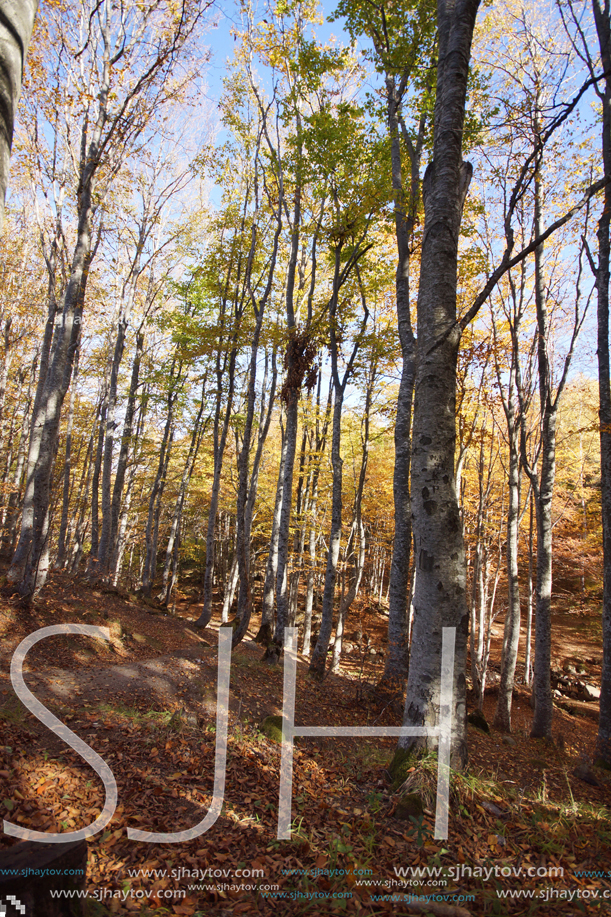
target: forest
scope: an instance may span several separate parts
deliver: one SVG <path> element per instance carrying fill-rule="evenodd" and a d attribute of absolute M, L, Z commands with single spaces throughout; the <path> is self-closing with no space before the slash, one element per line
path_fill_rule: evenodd
<path fill-rule="evenodd" d="M 336 7 L 311 0 L 243 0 L 222 6 L 213 0 L 30 0 L 0 4 L 0 185 L 6 192 L 0 241 L 0 618 L 3 639 L 0 714 L 4 817 L 28 830 L 4 832 L 0 860 L 42 831 L 76 832 L 102 813 L 104 795 L 82 762 L 15 700 L 15 648 L 41 627 L 74 623 L 108 630 L 52 637 L 32 651 L 23 673 L 56 714 L 125 766 L 112 826 L 127 824 L 127 793 L 154 782 L 140 827 L 166 832 L 156 848 L 128 841 L 122 828 L 89 838 L 89 886 L 110 895 L 81 913 L 265 914 L 394 913 L 393 909 L 444 915 L 558 913 L 603 913 L 610 891 L 608 814 L 611 760 L 611 391 L 609 357 L 611 222 L 611 28 L 609 0 L 340 0 Z M 230 775 L 241 755 L 257 773 L 243 805 L 261 802 L 261 811 L 225 849 L 214 832 L 185 840 L 180 863 L 250 865 L 282 871 L 282 893 L 193 889 L 168 905 L 173 812 L 180 796 L 185 830 L 214 810 L 221 724 L 221 644 L 231 634 Z M 398 864 L 437 864 L 447 881 L 458 864 L 518 863 L 517 856 L 539 868 L 533 895 L 504 900 L 488 872 L 470 906 L 460 883 L 435 899 L 393 894 Z M 286 742 L 289 628 L 297 628 L 297 720 L 306 725 L 389 727 L 387 740 L 296 738 L 290 837 L 275 840 L 277 777 Z M 437 770 L 441 771 L 450 764 L 449 833 L 435 833 Z M 310 801 L 337 793 L 325 837 L 307 828 Z M 354 887 L 359 867 L 384 862 L 384 895 Z M 204 788 L 170 784 L 182 772 L 202 774 Z M 540 883 L 563 862 L 564 885 Z M 442 642 L 452 633 L 453 663 L 442 662 Z M 236 828 L 223 803 L 224 838 Z M 315 867 L 324 891 L 311 893 Z"/>

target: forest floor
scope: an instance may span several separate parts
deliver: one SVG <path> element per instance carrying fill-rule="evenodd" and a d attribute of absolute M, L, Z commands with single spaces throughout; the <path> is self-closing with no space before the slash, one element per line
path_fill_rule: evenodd
<path fill-rule="evenodd" d="M 32 648 L 23 667 L 26 682 L 35 695 L 109 764 L 118 784 L 119 802 L 109 827 L 88 841 L 89 914 L 276 915 L 343 913 L 373 915 L 411 912 L 405 896 L 428 896 L 430 913 L 453 915 L 611 914 L 611 775 L 591 766 L 598 706 L 575 698 L 554 709 L 554 743 L 528 738 L 531 713 L 527 689 L 515 689 L 512 738 L 468 726 L 469 767 L 453 779 L 448 840 L 434 841 L 435 770 L 432 763 L 413 770 L 408 786 L 393 792 L 386 771 L 396 739 L 297 739 L 293 767 L 292 841 L 277 841 L 280 747 L 258 729 L 264 717 L 282 713 L 283 667 L 262 663 L 262 648 L 253 641 L 257 622 L 232 657 L 227 775 L 224 806 L 214 827 L 186 844 L 147 844 L 127 839 L 126 827 L 173 833 L 196 825 L 209 810 L 214 780 L 218 622 L 202 632 L 192 627 L 200 607 L 180 601 L 173 615 L 142 603 L 137 597 L 104 591 L 55 573 L 35 607 L 25 612 L 6 598 L 0 598 L 0 812 L 6 820 L 41 831 L 72 831 L 90 823 L 102 809 L 105 790 L 88 765 L 20 704 L 9 679 L 10 660 L 19 641 L 40 627 L 68 622 L 110 627 L 110 642 L 74 635 L 49 637 Z M 295 723 L 307 725 L 401 725 L 401 698 L 379 692 L 376 686 L 383 671 L 386 620 L 382 611 L 365 605 L 352 615 L 364 622 L 360 647 L 349 625 L 346 634 L 351 647 L 338 675 L 328 676 L 322 685 L 307 678 L 307 661 L 299 656 Z M 595 687 L 600 684 L 600 606 L 567 597 L 555 602 L 553 666 Z M 501 631 L 497 625 L 493 635 L 491 679 L 483 711 L 492 723 Z M 425 795 L 425 814 L 408 816 L 400 801 L 413 788 Z M 9 847 L 15 839 L 0 834 L 0 846 Z"/>

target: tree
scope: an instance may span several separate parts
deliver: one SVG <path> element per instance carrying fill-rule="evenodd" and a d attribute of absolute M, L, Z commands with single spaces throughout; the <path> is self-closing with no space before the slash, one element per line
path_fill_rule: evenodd
<path fill-rule="evenodd" d="M 596 84 L 602 111 L 601 128 L 603 176 L 606 181 L 602 211 L 598 224 L 598 264 L 596 270 L 596 282 L 598 301 L 598 348 L 599 403 L 604 573 L 603 616 L 603 668 L 601 686 L 600 713 L 597 740 L 597 753 L 607 766 L 611 766 L 611 393 L 609 343 L 609 302 L 611 245 L 611 33 L 609 1 L 592 0 L 592 4 L 603 70 L 605 77 L 601 88 Z"/>
<path fill-rule="evenodd" d="M 603 668 L 602 672 L 599 725 L 595 753 L 607 766 L 611 766 L 611 392 L 609 344 L 609 302 L 611 247 L 611 32 L 609 0 L 592 0 L 591 5 L 598 44 L 602 73 L 598 72 L 596 54 L 589 46 L 587 32 L 582 23 L 580 11 L 572 0 L 564 0 L 557 5 L 565 26 L 579 56 L 588 68 L 600 106 L 601 152 L 604 198 L 597 231 L 598 251 L 597 263 L 589 252 L 590 267 L 596 279 L 597 301 L 597 345 L 599 401 L 602 511 L 603 533 Z"/>
<path fill-rule="evenodd" d="M 520 443 L 520 460 L 532 487 L 537 525 L 536 639 L 535 650 L 535 716 L 532 729 L 533 736 L 551 736 L 552 704 L 550 677 L 552 573 L 552 503 L 555 475 L 556 430 L 558 410 L 574 348 L 588 305 L 581 302 L 582 254 L 578 259 L 574 290 L 565 288 L 572 266 L 552 248 L 551 257 L 544 257 L 543 233 L 543 211 L 552 212 L 565 204 L 555 196 L 561 165 L 553 169 L 546 159 L 560 150 L 561 129 L 573 106 L 557 103 L 565 72 L 571 65 L 570 50 L 550 40 L 554 24 L 523 7 L 518 14 L 509 13 L 515 30 L 510 52 L 512 71 L 499 67 L 505 94 L 501 106 L 508 135 L 506 145 L 515 155 L 497 169 L 500 181 L 514 170 L 521 150 L 532 176 L 520 195 L 505 190 L 505 201 L 516 200 L 520 224 L 515 231 L 531 243 L 535 271 L 526 272 L 522 262 L 519 282 L 508 272 L 509 305 L 503 307 L 512 340 L 511 372 L 515 378 L 515 406 L 511 378 L 505 407 L 510 444 L 510 484 L 508 549 L 510 606 L 507 618 L 497 723 L 507 730 L 510 726 L 510 704 L 519 635 L 519 600 L 517 596 L 517 521 L 518 515 L 517 462 L 512 441 Z M 530 416 L 530 369 L 524 369 L 520 345 L 520 325 L 529 302 L 528 285 L 534 288 L 535 337 L 529 349 L 531 360 L 536 360 L 539 395 L 537 447 L 528 452 L 527 445 Z M 554 328 L 563 320 L 569 343 L 564 359 L 557 372 L 554 363 Z M 574 310 L 563 309 L 562 301 L 573 302 Z M 513 65 L 518 60 L 521 65 L 513 73 Z"/>
<path fill-rule="evenodd" d="M 412 406 L 416 361 L 416 341 L 412 326 L 410 304 L 410 247 L 420 203 L 420 169 L 422 152 L 428 126 L 435 40 L 435 20 L 433 4 L 408 2 L 398 4 L 345 1 L 338 5 L 338 13 L 346 17 L 348 30 L 353 38 L 364 34 L 373 42 L 375 67 L 383 75 L 386 116 L 390 143 L 390 171 L 394 201 L 394 216 L 397 251 L 396 286 L 396 302 L 399 338 L 402 360 L 402 371 L 397 403 L 395 434 L 394 502 L 395 522 L 389 589 L 388 650 L 383 679 L 386 683 L 406 677 L 408 661 L 408 584 L 412 536 L 409 479 L 410 475 Z M 406 115 L 406 109 L 413 112 L 413 129 Z"/>
<path fill-rule="evenodd" d="M 434 123 L 433 154 L 422 181 L 425 214 L 417 314 L 418 361 L 412 443 L 411 498 L 415 551 L 414 621 L 404 719 L 406 727 L 437 723 L 437 689 L 440 668 L 442 627 L 456 626 L 456 648 L 453 689 L 452 758 L 455 767 L 463 767 L 467 757 L 465 717 L 466 707 L 465 672 L 468 617 L 465 598 L 466 574 L 463 534 L 457 499 L 454 470 L 456 371 L 458 347 L 463 330 L 472 322 L 500 279 L 562 227 L 603 187 L 602 181 L 591 184 L 578 202 L 515 253 L 512 220 L 519 203 L 533 182 L 544 146 L 574 110 L 592 81 L 587 81 L 551 121 L 521 165 L 505 211 L 505 250 L 470 307 L 458 319 L 456 291 L 458 246 L 463 206 L 473 168 L 462 160 L 468 70 L 478 0 L 465 0 L 451 4 L 438 0 L 438 41 L 439 55 Z M 399 765 L 410 749 L 429 745 L 428 737 L 401 737 L 394 765 Z"/>
<path fill-rule="evenodd" d="M 341 427 L 343 404 L 347 386 L 352 377 L 358 352 L 363 340 L 369 315 L 359 264 L 373 243 L 367 241 L 369 228 L 382 199 L 379 176 L 375 165 L 378 159 L 377 143 L 368 141 L 368 132 L 360 111 L 344 103 L 335 110 L 327 105 L 310 118 L 305 138 L 309 161 L 319 168 L 331 201 L 323 232 L 333 264 L 332 289 L 328 307 L 329 325 L 329 344 L 334 395 L 331 455 L 333 472 L 332 495 L 332 516 L 326 567 L 321 626 L 308 671 L 320 680 L 324 677 L 327 652 L 332 631 L 336 580 L 342 528 L 342 482 Z M 340 291 L 352 280 L 352 274 L 357 280 L 352 285 L 362 316 L 353 318 L 349 313 L 353 302 L 348 294 L 340 304 Z M 358 329 L 353 336 L 353 343 L 347 354 L 343 353 L 341 343 L 352 320 Z M 340 374 L 340 363 L 345 370 Z"/>
<path fill-rule="evenodd" d="M 463 207 L 473 168 L 461 159 L 470 53 L 479 0 L 437 1 L 438 47 L 437 87 L 434 120 L 432 159 L 424 173 L 423 192 L 425 214 L 417 311 L 418 359 L 412 441 L 411 499 L 416 570 L 413 632 L 403 725 L 433 725 L 437 719 L 442 627 L 456 627 L 456 651 L 453 680 L 452 755 L 455 766 L 462 767 L 467 759 L 465 669 L 468 626 L 464 545 L 456 492 L 454 463 L 456 371 L 460 329 L 457 323 L 456 293 L 458 245 Z M 400 738 L 397 761 L 403 757 L 401 751 L 428 744 L 426 737 Z"/>

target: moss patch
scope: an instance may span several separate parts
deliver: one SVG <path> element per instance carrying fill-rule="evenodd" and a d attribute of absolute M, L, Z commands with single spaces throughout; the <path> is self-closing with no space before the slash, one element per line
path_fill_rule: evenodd
<path fill-rule="evenodd" d="M 277 743 L 282 743 L 282 728 L 283 718 L 280 716 L 273 715 L 265 718 L 260 725 L 260 731 L 269 739 Z"/>
<path fill-rule="evenodd" d="M 408 750 L 398 747 L 388 768 L 388 771 L 392 779 L 393 792 L 404 783 L 408 776 L 410 770 L 415 764 L 416 754 L 413 748 Z"/>

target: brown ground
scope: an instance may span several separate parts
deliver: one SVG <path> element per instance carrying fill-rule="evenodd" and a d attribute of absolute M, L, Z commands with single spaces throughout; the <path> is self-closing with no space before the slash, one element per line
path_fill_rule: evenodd
<path fill-rule="evenodd" d="M 443 890 L 476 898 L 461 905 L 474 915 L 606 913 L 587 899 L 567 901 L 567 892 L 611 889 L 609 879 L 577 877 L 575 870 L 611 870 L 610 780 L 603 771 L 592 772 L 600 786 L 591 786 L 573 772 L 591 756 L 596 732 L 595 704 L 571 703 L 574 714 L 555 710 L 555 745 L 528 739 L 531 712 L 525 688 L 515 690 L 512 745 L 493 729 L 489 736 L 469 726 L 469 773 L 457 779 L 451 809 L 450 836 L 443 846 L 432 839 L 433 812 L 412 821 L 395 817 L 400 794 L 392 794 L 384 772 L 396 740 L 300 739 L 295 755 L 293 789 L 294 840 L 276 841 L 280 749 L 256 729 L 264 716 L 281 713 L 283 668 L 261 664 L 262 649 L 253 642 L 255 626 L 232 658 L 229 755 L 224 810 L 213 829 L 186 845 L 146 845 L 126 839 L 126 825 L 157 831 L 177 831 L 197 823 L 209 808 L 213 782 L 217 642 L 216 625 L 202 633 L 191 626 L 200 609 L 182 602 L 174 616 L 55 574 L 37 606 L 27 614 L 5 599 L 0 599 L 0 796 L 3 818 L 44 831 L 69 831 L 91 822 L 101 809 L 104 789 L 88 766 L 21 706 L 8 679 L 10 660 L 18 641 L 41 626 L 71 622 L 111 626 L 111 644 L 81 636 L 53 637 L 37 645 L 28 656 L 23 672 L 32 691 L 111 765 L 119 786 L 119 805 L 109 829 L 89 840 L 89 888 L 149 892 L 148 906 L 158 914 L 262 914 L 393 913 L 393 904 L 370 899 L 379 890 L 356 885 L 359 869 L 372 869 L 372 879 L 395 879 L 394 866 L 441 865 L 563 867 L 564 878 L 460 879 Z M 395 725 L 401 720 L 401 701 L 374 689 L 383 669 L 386 618 L 371 607 L 361 609 L 368 652 L 355 647 L 339 674 L 319 685 L 306 678 L 306 662 L 299 664 L 296 723 Z M 600 650 L 597 613 L 587 606 L 562 603 L 554 622 L 554 663 L 561 668 L 569 662 L 585 663 L 588 684 L 600 683 Z M 272 900 L 245 886 L 249 879 L 208 879 L 209 889 L 188 889 L 193 879 L 129 875 L 129 869 L 223 868 L 231 871 L 255 865 L 290 898 Z M 498 899 L 497 889 L 542 890 L 553 887 L 559 901 Z M 344 870 L 345 875 L 295 878 L 281 874 L 284 868 Z M 110 913 L 150 913 L 134 895 L 123 904 L 113 899 Z M 433 805 L 435 777 L 415 773 Z M 484 703 L 487 720 L 494 719 L 494 683 Z M 498 660 L 500 631 L 497 627 L 491 656 Z M 186 897 L 166 899 L 174 891 L 187 891 Z M 3 834 L 2 845 L 14 842 Z"/>

